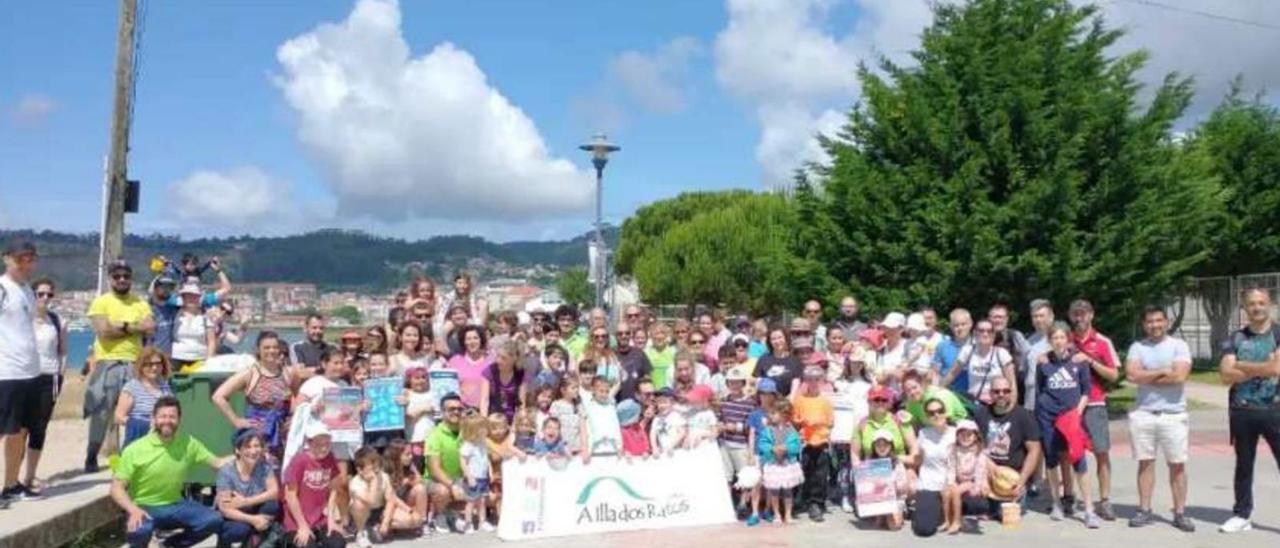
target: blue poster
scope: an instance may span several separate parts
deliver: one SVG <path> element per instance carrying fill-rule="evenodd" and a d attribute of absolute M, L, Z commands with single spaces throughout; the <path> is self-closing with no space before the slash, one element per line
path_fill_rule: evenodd
<path fill-rule="evenodd" d="M 364 386 L 364 395 L 369 404 L 369 409 L 365 417 L 364 430 L 369 431 L 403 430 L 405 424 L 404 407 L 398 404 L 395 400 L 404 393 L 404 377 L 388 377 L 386 378 L 372 378 L 365 381 Z"/>
<path fill-rule="evenodd" d="M 449 369 L 430 370 L 428 374 L 429 382 L 429 390 L 433 397 L 433 401 L 437 410 L 441 409 L 440 404 L 441 400 L 445 395 L 452 394 L 461 394 L 460 381 L 457 371 Z"/>

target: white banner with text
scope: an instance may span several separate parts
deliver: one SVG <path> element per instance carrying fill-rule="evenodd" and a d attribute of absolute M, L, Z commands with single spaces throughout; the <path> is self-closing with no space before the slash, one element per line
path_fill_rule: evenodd
<path fill-rule="evenodd" d="M 504 493 L 498 534 L 501 539 L 510 540 L 647 529 L 657 529 L 731 523 L 736 520 L 724 474 L 721 455 L 715 444 L 709 443 L 694 449 L 676 452 L 671 456 L 647 458 L 595 457 L 585 466 L 580 458 L 550 460 L 532 457 L 522 463 L 514 459 L 504 461 L 502 471 Z"/>

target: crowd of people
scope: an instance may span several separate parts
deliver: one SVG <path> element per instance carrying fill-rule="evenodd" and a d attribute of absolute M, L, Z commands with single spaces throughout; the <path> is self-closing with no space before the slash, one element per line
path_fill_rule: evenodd
<path fill-rule="evenodd" d="M 1192 362 L 1187 343 L 1171 335 L 1165 309 L 1151 306 L 1141 316 L 1145 337 L 1129 346 L 1123 363 L 1111 340 L 1095 329 L 1095 308 L 1084 298 L 1069 303 L 1064 323 L 1046 299 L 1028 303 L 1033 332 L 1025 335 L 1010 326 L 1010 308 L 998 303 L 979 316 L 966 309 L 950 310 L 945 333 L 933 308 L 865 317 L 852 295 L 830 311 L 814 299 L 786 324 L 700 308 L 692 318 L 663 322 L 641 306 L 628 306 L 614 323 L 602 308 L 582 313 L 567 304 L 550 313 L 489 312 L 467 275 L 458 275 L 447 292 L 422 276 L 397 295 L 387 321 L 327 341 L 326 317 L 308 316 L 302 340 L 289 343 L 270 330 L 257 334 L 251 364 L 220 384 L 211 401 L 235 428 L 234 455 L 215 456 L 196 438 L 178 432 L 183 412 L 168 379 L 195 370 L 223 344 L 224 274 L 218 290 L 205 291 L 195 263 L 153 279 L 146 298 L 133 294 L 133 269 L 121 262 L 110 266 L 111 291 L 95 299 L 87 312 L 96 333 L 85 412 L 91 423 L 86 469 L 94 471 L 100 450 L 124 430 L 111 495 L 127 515 L 128 543 L 145 547 L 160 530 L 168 546 L 187 546 L 216 534 L 220 545 L 279 543 L 306 546 L 370 545 L 397 536 L 493 531 L 506 495 L 519 496 L 519 487 L 502 485 L 502 461 L 534 459 L 655 458 L 712 443 L 722 455 L 725 484 L 744 526 L 786 526 L 801 516 L 818 523 L 832 512 L 857 514 L 855 471 L 867 460 L 888 459 L 899 504 L 889 514 L 864 517 L 873 527 L 910 528 L 916 535 L 953 534 L 984 519 L 1004 519 L 1009 506 L 1043 504 L 1053 520 L 1075 520 L 1092 530 L 1118 518 L 1113 507 L 1107 389 L 1122 378 L 1138 387 L 1128 419 L 1132 450 L 1139 463 L 1137 512 L 1127 516 L 1130 527 L 1151 524 L 1156 458 L 1167 461 L 1175 528 L 1192 533 L 1196 526 L 1186 513 L 1189 423 L 1183 390 Z M 34 277 L 38 254 L 28 241 L 6 246 L 0 288 L 0 430 L 6 450 L 3 505 L 40 494 L 34 470 L 66 352 L 58 321 L 47 309 L 55 285 Z M 1273 325 L 1269 292 L 1251 289 L 1243 294 L 1247 324 L 1222 343 L 1221 377 L 1231 386 L 1229 415 L 1236 457 L 1234 515 L 1219 530 L 1236 533 L 1251 528 L 1253 466 L 1259 436 L 1280 451 L 1280 329 Z M 338 439 L 320 418 L 331 391 L 387 377 L 403 379 L 403 428 Z M 198 465 L 218 470 L 213 506 L 184 498 L 187 473 Z M 237 393 L 245 396 L 243 411 L 230 404 Z M 25 454 L 29 469 L 21 482 L 17 475 Z"/>

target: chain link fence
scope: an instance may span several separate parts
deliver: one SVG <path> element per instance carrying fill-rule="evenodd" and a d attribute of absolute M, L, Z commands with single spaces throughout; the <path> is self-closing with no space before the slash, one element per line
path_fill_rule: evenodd
<path fill-rule="evenodd" d="M 1280 272 L 1233 276 L 1196 278 L 1189 289 L 1170 304 L 1167 309 L 1173 326 L 1172 334 L 1187 341 L 1193 358 L 1217 361 L 1219 343 L 1226 339 L 1229 334 L 1242 326 L 1245 320 L 1240 306 L 1245 290 L 1260 288 L 1267 290 L 1275 302 L 1280 296 Z M 1273 317 L 1280 318 L 1273 306 Z"/>

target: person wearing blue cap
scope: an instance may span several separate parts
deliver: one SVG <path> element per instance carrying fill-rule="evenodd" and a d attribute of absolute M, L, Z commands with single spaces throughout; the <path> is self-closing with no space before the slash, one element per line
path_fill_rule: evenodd
<path fill-rule="evenodd" d="M 641 420 L 642 409 L 640 404 L 631 399 L 627 399 L 617 405 L 618 420 L 621 427 L 622 450 L 625 456 L 632 457 L 644 457 L 649 455 L 651 450 L 648 435 Z"/>

